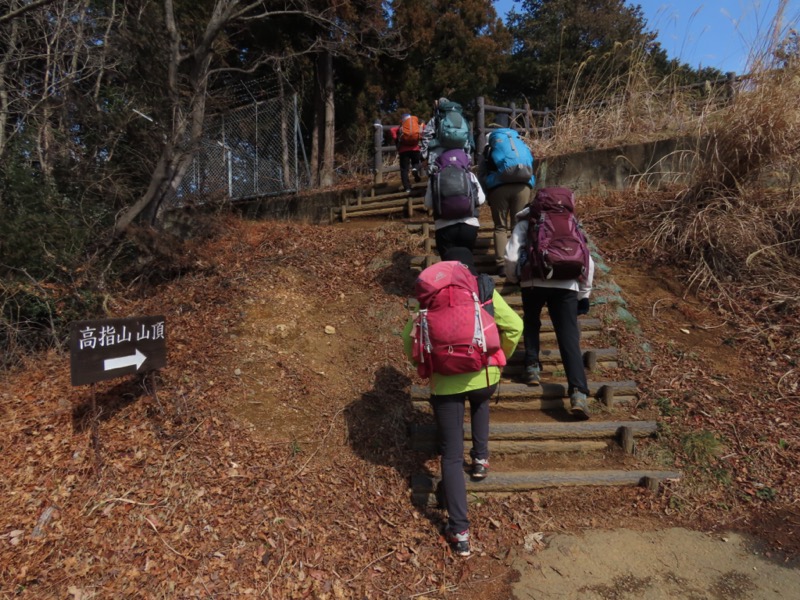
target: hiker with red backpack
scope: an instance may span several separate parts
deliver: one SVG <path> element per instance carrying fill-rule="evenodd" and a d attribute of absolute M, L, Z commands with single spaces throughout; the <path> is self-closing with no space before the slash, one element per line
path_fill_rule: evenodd
<path fill-rule="evenodd" d="M 417 184 L 420 180 L 421 157 L 420 146 L 425 125 L 415 116 L 405 112 L 401 115 L 401 123 L 396 131 L 396 145 L 399 158 L 401 182 L 405 192 L 411 192 L 411 186 L 409 176 L 409 168 L 414 179 Z"/>
<path fill-rule="evenodd" d="M 431 170 L 424 200 L 425 207 L 433 211 L 436 244 L 439 255 L 443 256 L 450 249 L 459 246 L 473 251 L 479 231 L 479 207 L 484 203 L 486 198 L 471 168 L 471 159 L 463 149 L 449 149 L 438 154 Z"/>
<path fill-rule="evenodd" d="M 518 222 L 506 247 L 505 254 L 506 275 L 510 283 L 520 282 L 523 310 L 525 357 L 524 382 L 530 385 L 540 385 L 539 341 L 542 308 L 546 305 L 554 328 L 561 357 L 567 379 L 571 414 L 580 419 L 589 419 L 588 396 L 589 392 L 580 345 L 580 333 L 577 316 L 588 314 L 594 271 L 594 265 L 583 230 L 574 214 L 575 200 L 571 189 L 560 187 L 540 188 L 528 206 L 516 215 Z"/>
<path fill-rule="evenodd" d="M 464 420 L 465 402 L 469 401 L 471 434 L 471 477 L 476 480 L 484 479 L 488 474 L 489 400 L 499 384 L 501 368 L 514 351 L 522 333 L 522 320 L 495 289 L 491 277 L 477 274 L 472 253 L 466 248 L 454 247 L 445 254 L 442 261 L 422 271 L 415 285 L 416 296 L 420 306 L 419 312 L 409 320 L 403 332 L 405 354 L 416 365 L 419 376 L 430 379 L 431 390 L 430 399 L 438 432 L 441 456 L 440 460 L 444 503 L 449 517 L 444 536 L 458 556 L 468 556 L 471 551 L 464 468 Z"/>

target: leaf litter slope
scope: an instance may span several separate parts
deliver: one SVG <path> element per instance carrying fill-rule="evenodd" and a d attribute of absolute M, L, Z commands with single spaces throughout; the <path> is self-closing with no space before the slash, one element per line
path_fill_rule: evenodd
<path fill-rule="evenodd" d="M 794 426 L 783 426 L 785 414 L 766 416 L 751 406 L 754 388 L 771 373 L 755 371 L 751 382 L 731 381 L 738 369 L 721 369 L 710 353 L 693 356 L 670 326 L 693 324 L 684 313 L 692 307 L 666 286 L 656 319 L 647 318 L 657 289 L 618 239 L 612 210 L 595 207 L 591 232 L 623 276 L 622 285 L 646 335 L 655 337 L 651 369 L 632 373 L 643 382 L 643 402 L 671 408 L 664 418 L 676 433 L 642 449 L 643 459 L 686 468 L 690 477 L 657 495 L 638 489 L 580 491 L 556 490 L 487 500 L 471 506 L 476 553 L 470 560 L 455 560 L 438 534 L 445 519 L 440 511 L 414 509 L 408 497 L 408 476 L 436 461 L 405 449 L 406 422 L 414 417 L 406 389 L 414 377 L 402 355 L 399 333 L 406 319 L 405 299 L 411 288 L 408 259 L 419 243 L 399 224 L 354 228 L 226 219 L 219 235 L 186 246 L 194 269 L 157 289 L 116 295 L 114 315 L 165 314 L 168 322 L 169 366 L 159 374 L 157 396 L 149 395 L 141 383 L 123 378 L 97 384 L 99 452 L 93 451 L 89 387 L 71 388 L 66 355 L 40 356 L 6 378 L 0 396 L 4 426 L 0 545 L 0 589 L 26 597 L 183 597 L 232 595 L 283 598 L 424 597 L 507 598 L 515 575 L 513 554 L 538 552 L 535 533 L 620 526 L 649 529 L 682 522 L 761 529 L 792 513 L 797 491 L 790 473 L 780 470 L 795 462 Z M 695 468 L 679 442 L 683 431 L 720 430 L 726 449 Z M 788 521 L 782 521 L 782 533 L 773 532 L 774 547 L 794 551 Z M 631 365 L 638 361 L 636 335 L 619 332 L 620 341 L 631 344 Z M 789 444 L 769 452 L 764 437 L 774 433 Z M 698 336 L 720 336 L 722 331 L 688 328 Z M 708 475 L 722 469 L 731 473 L 725 482 Z M 711 337 L 707 348 L 722 347 Z M 722 398 L 719 390 L 736 389 Z"/>

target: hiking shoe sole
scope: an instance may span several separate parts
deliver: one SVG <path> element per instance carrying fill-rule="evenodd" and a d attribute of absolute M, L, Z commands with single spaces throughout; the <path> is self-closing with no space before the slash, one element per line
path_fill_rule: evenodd
<path fill-rule="evenodd" d="M 467 557 L 471 555 L 471 551 L 470 546 L 468 541 L 459 541 L 451 544 L 453 551 L 457 556 L 463 557 Z"/>
<path fill-rule="evenodd" d="M 452 532 L 446 531 L 445 537 L 451 548 L 454 553 L 459 556 L 464 557 L 470 556 L 471 552 L 469 537 L 469 532 L 463 532 L 460 534 L 453 534 Z"/>
<path fill-rule="evenodd" d="M 577 403 L 571 406 L 570 412 L 573 416 L 580 420 L 587 420 L 590 418 L 590 414 L 588 408 L 585 403 Z"/>
<path fill-rule="evenodd" d="M 488 464 L 483 464 L 476 462 L 472 464 L 471 474 L 471 478 L 475 480 L 481 480 L 486 478 L 488 474 Z"/>
<path fill-rule="evenodd" d="M 539 377 L 531 377 L 523 375 L 521 382 L 529 386 L 541 386 L 541 381 Z"/>

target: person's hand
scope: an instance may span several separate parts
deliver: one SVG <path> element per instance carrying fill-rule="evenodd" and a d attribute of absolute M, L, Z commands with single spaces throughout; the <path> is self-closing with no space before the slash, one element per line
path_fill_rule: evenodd
<path fill-rule="evenodd" d="M 588 298 L 583 298 L 578 301 L 577 306 L 577 315 L 585 315 L 589 313 L 590 303 Z"/>

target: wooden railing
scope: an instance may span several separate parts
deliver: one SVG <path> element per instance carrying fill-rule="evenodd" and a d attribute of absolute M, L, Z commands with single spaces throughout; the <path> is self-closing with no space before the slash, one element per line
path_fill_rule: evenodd
<path fill-rule="evenodd" d="M 497 116 L 503 115 L 508 117 L 508 126 L 515 129 L 522 134 L 547 139 L 553 134 L 557 112 L 546 108 L 542 110 L 532 110 L 527 102 L 519 108 L 514 102 L 509 106 L 499 106 L 486 104 L 484 97 L 477 97 L 476 102 L 477 108 L 474 120 L 469 121 L 476 149 L 476 154 L 479 160 L 486 142 L 487 135 L 498 126 L 492 121 L 487 126 L 486 119 L 487 113 Z M 673 93 L 677 90 L 702 90 L 701 96 L 705 99 L 722 90 L 720 96 L 723 102 L 729 102 L 736 94 L 737 85 L 750 79 L 751 75 L 737 75 L 730 71 L 722 78 L 690 84 L 662 93 Z M 385 126 L 377 120 L 374 124 L 373 180 L 375 184 L 383 184 L 385 174 L 399 171 L 399 165 L 385 166 L 385 156 L 396 156 L 395 144 L 385 145 L 385 131 L 395 125 Z M 581 107 L 578 110 L 594 107 L 600 107 L 610 102 L 607 101 Z"/>

